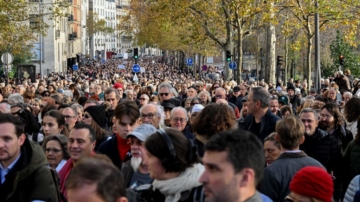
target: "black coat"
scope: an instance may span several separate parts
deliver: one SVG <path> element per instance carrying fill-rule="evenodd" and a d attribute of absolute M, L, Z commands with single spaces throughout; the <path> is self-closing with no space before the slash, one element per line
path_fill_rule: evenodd
<path fill-rule="evenodd" d="M 308 156 L 302 151 L 295 153 L 282 153 L 277 160 L 276 160 L 266 168 L 264 173 L 264 177 L 260 185 L 258 190 L 265 195 L 271 198 L 275 202 L 285 202 L 285 198 L 290 192 L 289 185 L 294 175 L 301 169 L 307 166 L 312 166 L 323 167 L 321 163 L 314 159 Z"/>
<path fill-rule="evenodd" d="M 260 134 L 256 134 L 262 142 L 270 133 L 275 132 L 275 130 L 276 122 L 281 119 L 281 118 L 275 115 L 269 110 L 268 110 L 264 116 L 261 121 L 261 125 Z M 249 114 L 250 115 L 247 115 L 245 119 L 240 126 L 240 124 L 238 125 L 242 128 L 239 128 L 248 131 L 250 130 L 251 126 L 253 123 L 254 119 L 253 115 Z"/>
<path fill-rule="evenodd" d="M 342 173 L 341 170 L 342 164 L 339 162 L 342 162 L 342 157 L 339 146 L 335 137 L 320 129 L 316 129 L 315 133 L 311 136 L 305 135 L 305 139 L 304 143 L 300 145 L 300 149 L 304 151 L 307 155 L 317 160 L 326 168 L 329 174 L 332 170 L 337 178 Z"/>
<path fill-rule="evenodd" d="M 112 136 L 112 138 L 106 141 L 99 146 L 98 153 L 107 155 L 112 161 L 115 166 L 118 167 L 121 171 L 121 167 L 123 162 L 127 162 L 131 157 L 131 155 L 130 150 L 128 153 L 125 159 L 121 159 L 117 145 L 117 136 L 116 134 Z"/>

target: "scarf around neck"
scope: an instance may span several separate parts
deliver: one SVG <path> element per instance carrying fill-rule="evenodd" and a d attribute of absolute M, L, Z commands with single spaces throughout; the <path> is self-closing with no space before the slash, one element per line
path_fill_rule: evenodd
<path fill-rule="evenodd" d="M 188 168 L 182 173 L 177 177 L 171 179 L 165 180 L 156 180 L 152 183 L 153 187 L 153 190 L 158 189 L 164 196 L 165 194 L 165 202 L 178 202 L 181 197 L 181 193 L 185 191 L 190 190 L 201 185 L 202 185 L 199 181 L 200 176 L 202 175 L 205 170 L 204 166 L 200 163 L 196 163 L 191 167 Z"/>

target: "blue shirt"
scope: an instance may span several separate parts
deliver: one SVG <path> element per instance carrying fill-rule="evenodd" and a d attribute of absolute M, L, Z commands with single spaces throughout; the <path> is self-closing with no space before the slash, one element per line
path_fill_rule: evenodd
<path fill-rule="evenodd" d="M 1 163 L 0 164 L 1 181 L 1 184 L 3 184 L 5 180 L 5 177 L 11 169 L 12 169 L 19 159 L 21 155 L 21 152 L 16 159 L 6 168 L 5 169 Z"/>

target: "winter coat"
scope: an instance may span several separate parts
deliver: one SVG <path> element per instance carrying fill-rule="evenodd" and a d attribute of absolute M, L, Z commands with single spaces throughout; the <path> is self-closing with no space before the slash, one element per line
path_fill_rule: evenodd
<path fill-rule="evenodd" d="M 360 191 L 360 175 L 356 175 L 358 176 L 354 177 L 349 185 L 345 194 L 344 201 L 342 202 L 353 202 L 355 194 L 359 189 Z"/>
<path fill-rule="evenodd" d="M 281 119 L 281 118 L 275 115 L 269 110 L 268 110 L 264 116 L 263 118 L 262 116 L 261 125 L 260 134 L 256 134 L 262 142 L 270 133 L 275 132 L 275 130 L 276 122 Z M 248 131 L 250 130 L 251 126 L 253 123 L 254 119 L 253 115 L 249 114 L 248 114 L 245 119 L 240 126 L 240 124 L 238 125 L 242 128 L 239 128 Z"/>
<path fill-rule="evenodd" d="M 350 177 L 351 179 L 357 175 L 359 175 L 360 173 L 360 144 L 356 143 L 355 140 L 352 140 L 346 149 L 343 155 L 345 160 L 349 166 L 350 170 Z"/>
<path fill-rule="evenodd" d="M 300 149 L 306 153 L 309 156 L 315 159 L 321 163 L 325 167 L 329 173 L 332 171 L 334 172 L 335 176 L 340 175 L 342 166 L 339 162 L 342 162 L 342 155 L 340 151 L 340 148 L 337 142 L 336 138 L 328 134 L 327 132 L 317 128 L 312 136 L 305 135 L 305 141 L 300 145 Z"/>
<path fill-rule="evenodd" d="M 111 139 L 109 139 L 101 144 L 98 149 L 97 153 L 104 154 L 106 155 L 112 160 L 113 164 L 121 170 L 122 162 L 126 162 L 131 159 L 130 151 L 128 152 L 129 156 L 128 154 L 125 159 L 121 159 L 118 148 L 117 143 L 117 138 L 119 138 L 117 134 L 113 135 Z"/>
<path fill-rule="evenodd" d="M 121 171 L 123 175 L 124 179 L 125 185 L 127 188 L 130 186 L 131 179 L 134 173 L 134 170 L 131 165 L 130 161 L 129 161 L 125 163 Z"/>
<path fill-rule="evenodd" d="M 286 152 L 281 154 L 278 159 L 277 159 L 265 169 L 263 179 L 261 183 L 260 181 L 259 191 L 269 197 L 274 201 L 279 202 L 284 202 L 286 197 L 290 192 L 289 185 L 293 177 L 298 171 L 304 167 L 309 166 L 315 166 L 319 167 L 324 168 L 322 164 L 316 160 L 308 156 L 304 152 L 300 151 L 302 152 L 290 153 Z"/>
<path fill-rule="evenodd" d="M 52 175 L 47 165 L 48 164 L 43 150 L 37 143 L 30 141 L 26 138 L 21 148 L 21 155 L 17 162 L 7 175 L 4 183 L 0 185 L 0 201 L 7 202 L 14 202 L 40 200 L 50 202 L 58 202 L 57 193 L 55 185 L 53 180 Z"/>
<path fill-rule="evenodd" d="M 339 86 L 339 91 L 345 90 L 347 91 L 351 91 L 350 81 L 349 80 L 347 76 L 343 75 L 334 79 L 335 83 Z"/>

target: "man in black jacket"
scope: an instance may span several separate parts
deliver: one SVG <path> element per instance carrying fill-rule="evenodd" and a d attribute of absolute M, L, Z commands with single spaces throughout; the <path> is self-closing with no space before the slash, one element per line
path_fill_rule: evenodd
<path fill-rule="evenodd" d="M 280 156 L 271 164 L 265 169 L 263 181 L 260 184 L 259 191 L 271 198 L 273 201 L 280 202 L 284 202 L 286 196 L 290 193 L 289 184 L 296 173 L 302 168 L 308 166 L 312 166 L 323 167 L 321 163 L 314 159 L 306 155 L 303 151 L 299 150 L 299 146 L 304 142 L 304 138 L 305 128 L 303 124 L 299 119 L 291 115 L 281 120 L 276 124 L 276 131 L 277 133 L 276 138 L 280 143 L 282 152 Z"/>
<path fill-rule="evenodd" d="M 275 131 L 275 127 L 276 123 L 280 118 L 272 113 L 269 109 L 270 98 L 270 94 L 262 87 L 255 87 L 251 89 L 251 90 L 248 96 L 248 108 L 249 114 L 241 125 L 241 129 L 249 131 L 253 133 L 258 136 L 261 141 L 262 141 L 271 133 Z"/>
<path fill-rule="evenodd" d="M 149 173 L 148 166 L 143 163 L 145 158 L 147 158 L 144 143 L 146 139 L 156 132 L 156 128 L 149 124 L 142 124 L 126 136 L 127 139 L 130 139 L 131 147 L 131 154 L 132 156 L 130 162 L 127 162 L 122 169 L 122 172 L 124 176 L 125 184 L 126 188 L 135 188 L 144 184 L 151 184 L 152 180 Z"/>
<path fill-rule="evenodd" d="M 115 109 L 114 114 L 116 120 L 114 124 L 116 128 L 117 133 L 112 136 L 112 138 L 103 143 L 99 146 L 98 153 L 106 154 L 118 168 L 121 169 L 121 163 L 129 161 L 131 156 L 129 151 L 130 149 L 126 137 L 131 131 L 139 125 L 140 121 L 140 113 L 137 104 L 133 101 L 123 101 L 118 104 Z"/>

